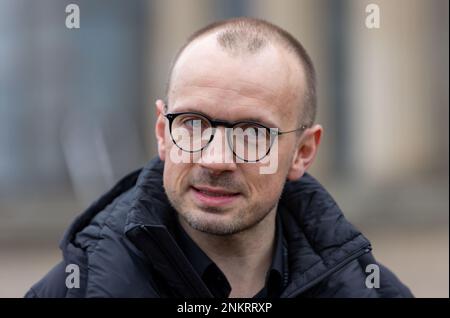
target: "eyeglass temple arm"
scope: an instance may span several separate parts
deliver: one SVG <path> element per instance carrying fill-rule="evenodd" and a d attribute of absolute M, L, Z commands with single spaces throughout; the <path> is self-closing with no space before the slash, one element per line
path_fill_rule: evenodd
<path fill-rule="evenodd" d="M 302 125 L 302 126 L 296 129 L 288 131 L 277 131 L 277 135 L 279 135 L 295 132 L 301 130 L 303 131 L 304 130 L 308 128 L 308 126 L 304 125 Z"/>

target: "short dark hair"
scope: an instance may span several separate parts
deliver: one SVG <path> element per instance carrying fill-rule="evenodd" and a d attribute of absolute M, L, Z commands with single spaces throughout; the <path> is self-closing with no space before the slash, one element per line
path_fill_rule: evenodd
<path fill-rule="evenodd" d="M 300 42 L 293 36 L 283 29 L 269 22 L 259 19 L 247 17 L 239 17 L 212 23 L 202 28 L 191 35 L 177 53 L 172 63 L 167 84 L 166 93 L 168 95 L 170 88 L 171 80 L 173 69 L 180 56 L 189 44 L 198 39 L 215 31 L 220 31 L 217 36 L 217 40 L 220 46 L 233 54 L 257 53 L 268 44 L 276 44 L 280 45 L 288 51 L 293 53 L 298 59 L 300 64 L 304 68 L 306 83 L 306 89 L 303 100 L 303 110 L 301 113 L 301 118 L 302 124 L 311 125 L 315 122 L 317 105 L 316 86 L 316 78 L 314 66 L 308 54 Z"/>

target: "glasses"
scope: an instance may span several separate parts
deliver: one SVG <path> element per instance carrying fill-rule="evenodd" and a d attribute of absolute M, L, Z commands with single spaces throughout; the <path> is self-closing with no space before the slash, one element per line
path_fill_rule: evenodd
<path fill-rule="evenodd" d="M 168 113 L 164 115 L 169 121 L 169 129 L 172 140 L 177 147 L 184 151 L 191 153 L 202 151 L 210 144 L 214 137 L 218 126 L 224 126 L 229 147 L 235 156 L 245 162 L 258 162 L 268 155 L 273 144 L 276 138 L 281 135 L 299 131 L 303 131 L 308 127 L 304 125 L 296 129 L 288 131 L 279 131 L 278 128 L 269 128 L 259 123 L 250 121 L 243 121 L 231 122 L 220 120 L 214 120 L 201 113 L 191 112 L 180 112 L 178 113 Z"/>

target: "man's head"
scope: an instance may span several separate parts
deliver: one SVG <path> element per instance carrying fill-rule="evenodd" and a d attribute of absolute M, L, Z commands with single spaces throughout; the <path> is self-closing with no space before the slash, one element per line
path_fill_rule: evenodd
<path fill-rule="evenodd" d="M 197 230 L 217 235 L 227 235 L 237 233 L 253 227 L 275 210 L 285 181 L 299 179 L 311 164 L 317 152 L 322 130 L 318 125 L 313 126 L 316 106 L 314 70 L 311 62 L 304 49 L 291 35 L 277 27 L 264 21 L 247 18 L 239 18 L 213 24 L 195 33 L 178 54 L 171 70 L 167 93 L 167 106 L 160 100 L 156 102 L 158 117 L 156 127 L 159 156 L 165 161 L 164 186 L 171 203 L 184 221 Z M 270 152 L 271 156 L 277 156 L 278 170 L 273 174 L 261 174 L 259 168 L 262 163 L 237 163 L 231 150 L 226 148 L 219 152 L 210 153 L 207 149 L 223 142 L 225 133 L 216 134 L 206 150 L 191 155 L 197 159 L 187 163 L 173 163 L 169 155 L 174 146 L 170 134 L 168 121 L 163 114 L 195 111 L 211 118 L 232 122 L 251 120 L 281 131 L 291 131 L 305 124 L 308 128 L 300 133 L 291 133 L 278 136 L 276 153 Z M 220 132 L 225 127 L 217 127 Z"/>

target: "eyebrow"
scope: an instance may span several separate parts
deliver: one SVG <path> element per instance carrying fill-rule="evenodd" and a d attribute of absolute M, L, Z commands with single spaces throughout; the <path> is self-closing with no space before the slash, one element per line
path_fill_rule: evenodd
<path fill-rule="evenodd" d="M 261 117 L 256 116 L 249 116 L 251 117 L 246 117 L 241 119 L 230 121 L 231 122 L 253 122 L 261 124 L 269 128 L 279 128 L 276 124 L 271 121 Z M 182 112 L 192 112 L 201 114 L 205 116 L 214 120 L 223 120 L 223 119 L 212 116 L 189 106 L 181 106 L 180 109 L 175 111 L 175 113 Z"/>

